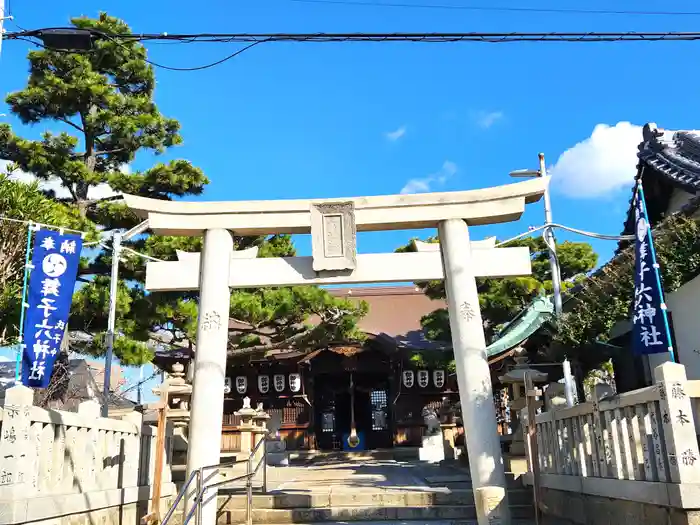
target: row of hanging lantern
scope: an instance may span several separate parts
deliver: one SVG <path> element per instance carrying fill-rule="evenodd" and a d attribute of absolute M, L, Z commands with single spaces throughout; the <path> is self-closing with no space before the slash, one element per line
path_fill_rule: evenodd
<path fill-rule="evenodd" d="M 283 374 L 276 374 L 272 376 L 272 383 L 274 390 L 279 393 L 283 392 L 287 385 L 288 379 L 289 390 L 294 393 L 301 392 L 301 377 L 299 373 L 292 373 L 287 377 Z M 262 394 L 267 394 L 270 390 L 271 383 L 269 375 L 259 375 L 257 378 L 258 391 Z M 234 381 L 235 389 L 238 394 L 245 394 L 248 390 L 248 376 L 237 376 Z M 226 377 L 224 391 L 227 395 L 232 389 L 232 378 Z"/>
<path fill-rule="evenodd" d="M 412 388 L 416 382 L 417 378 L 417 383 L 420 388 L 428 388 L 430 380 L 430 373 L 426 370 L 420 370 L 416 373 L 412 370 L 404 370 L 402 373 L 402 379 L 404 387 L 408 388 Z M 444 370 L 434 370 L 432 374 L 434 386 L 439 389 L 444 387 L 446 375 Z"/>

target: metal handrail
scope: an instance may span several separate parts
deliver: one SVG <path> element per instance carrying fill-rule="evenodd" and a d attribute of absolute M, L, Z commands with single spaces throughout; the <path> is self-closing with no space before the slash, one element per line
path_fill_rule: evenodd
<path fill-rule="evenodd" d="M 267 450 L 263 448 L 263 456 L 253 470 L 252 465 L 253 461 L 259 449 L 267 440 L 266 435 L 254 447 L 247 458 L 243 460 L 234 460 L 214 465 L 203 466 L 193 471 L 179 492 L 174 502 L 161 523 L 161 525 L 167 525 L 177 506 L 184 496 L 192 482 L 196 478 L 197 486 L 192 506 L 183 521 L 183 525 L 187 525 L 195 513 L 197 513 L 197 524 L 201 525 L 201 509 L 205 494 L 207 490 L 219 487 L 246 478 L 247 506 L 246 510 L 247 524 L 252 525 L 252 479 L 263 465 L 263 476 L 262 489 L 265 494 L 267 482 L 266 478 Z M 204 481 L 203 476 L 205 470 L 215 469 L 239 464 L 244 462 L 248 464 L 246 474 L 207 485 Z"/>

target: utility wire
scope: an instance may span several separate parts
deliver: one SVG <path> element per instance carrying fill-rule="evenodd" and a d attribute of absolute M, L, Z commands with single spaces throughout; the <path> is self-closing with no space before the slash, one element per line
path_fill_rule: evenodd
<path fill-rule="evenodd" d="M 394 8 L 403 8 L 445 10 L 505 12 L 532 13 L 580 14 L 603 15 L 627 15 L 650 16 L 700 16 L 700 11 L 659 11 L 625 10 L 593 9 L 583 9 L 519 7 L 451 4 L 423 4 L 417 3 L 362 1 L 340 0 L 285 0 L 289 2 L 312 4 L 339 5 L 365 7 Z"/>
<path fill-rule="evenodd" d="M 411 33 L 405 32 L 379 33 L 214 33 L 176 34 L 161 33 L 149 34 L 107 34 L 92 30 L 85 30 L 86 34 L 92 34 L 94 38 L 106 38 L 127 41 L 179 41 L 183 43 L 210 42 L 226 43 L 241 42 L 245 43 L 260 42 L 302 42 L 315 43 L 338 42 L 397 42 L 401 41 L 416 42 L 486 42 L 491 43 L 533 41 L 584 42 L 650 41 L 677 40 L 691 41 L 700 39 L 700 32 L 636 32 L 632 31 L 622 32 L 449 32 Z M 25 38 L 41 38 L 52 31 L 67 30 L 75 31 L 75 28 L 46 28 L 34 30 L 4 33 L 3 40 L 15 40 Z"/>
<path fill-rule="evenodd" d="M 36 41 L 58 32 L 69 33 L 72 37 L 86 39 L 90 41 L 101 38 L 108 39 L 125 47 L 126 42 L 223 43 L 239 42 L 250 44 L 217 61 L 193 67 L 177 67 L 165 65 L 145 59 L 151 66 L 172 71 L 189 72 L 205 70 L 219 65 L 237 56 L 261 43 L 278 42 L 326 43 L 331 42 L 410 42 L 431 43 L 464 42 L 502 43 L 517 42 L 566 42 L 579 43 L 583 42 L 676 41 L 691 41 L 700 40 L 700 32 L 610 32 L 564 33 L 555 32 L 539 33 L 481 33 L 477 32 L 463 33 L 265 33 L 178 34 L 172 35 L 166 33 L 154 34 L 108 34 L 93 30 L 70 28 L 46 28 L 37 30 L 23 31 L 3 34 L 2 39 L 28 41 L 40 47 L 63 53 L 92 53 L 89 45 L 84 49 L 57 49 Z"/>
<path fill-rule="evenodd" d="M 59 226 L 36 222 L 37 221 L 24 220 L 16 219 L 4 216 L 0 216 L 0 221 L 3 221 L 16 223 L 23 224 L 27 226 L 32 226 L 38 228 L 43 228 L 70 232 L 80 234 L 84 237 L 86 234 L 86 232 L 62 226 Z M 96 243 L 89 243 L 92 244 L 98 244 Z"/>
<path fill-rule="evenodd" d="M 246 46 L 223 58 L 214 62 L 199 66 L 189 67 L 176 67 L 163 65 L 150 60 L 144 57 L 144 61 L 152 66 L 167 70 L 183 72 L 188 71 L 198 71 L 217 66 L 228 61 L 257 45 L 266 41 L 264 40 L 256 40 Z M 108 34 L 102 33 L 103 36 L 121 47 L 129 50 L 120 40 Z"/>

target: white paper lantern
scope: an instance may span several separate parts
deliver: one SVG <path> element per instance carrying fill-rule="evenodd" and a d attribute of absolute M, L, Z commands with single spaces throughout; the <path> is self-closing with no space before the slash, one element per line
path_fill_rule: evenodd
<path fill-rule="evenodd" d="M 412 388 L 414 384 L 415 376 L 414 372 L 411 370 L 404 370 L 402 374 L 402 379 L 403 385 L 407 388 Z"/>
<path fill-rule="evenodd" d="M 289 386 L 291 391 L 295 393 L 299 392 L 301 389 L 301 378 L 299 373 L 293 373 L 289 375 Z"/>
<path fill-rule="evenodd" d="M 229 394 L 231 391 L 231 379 L 230 377 L 226 377 L 225 380 L 224 388 L 224 392 L 225 394 Z"/>
<path fill-rule="evenodd" d="M 246 376 L 237 376 L 235 381 L 236 391 L 240 394 L 244 394 L 247 390 L 248 385 Z"/>
<path fill-rule="evenodd" d="M 261 393 L 265 394 L 269 392 L 270 386 L 270 379 L 268 375 L 259 375 L 257 379 L 258 383 L 258 388 L 260 392 Z"/>
<path fill-rule="evenodd" d="M 274 387 L 277 392 L 281 392 L 284 391 L 285 387 L 285 376 L 282 374 L 275 374 L 273 380 Z"/>
<path fill-rule="evenodd" d="M 420 370 L 417 374 L 417 380 L 418 384 L 421 388 L 425 388 L 428 386 L 429 382 L 429 374 L 427 370 Z"/>
<path fill-rule="evenodd" d="M 445 383 L 445 371 L 443 370 L 434 370 L 433 373 L 433 381 L 436 387 L 439 389 L 443 388 L 443 387 Z"/>

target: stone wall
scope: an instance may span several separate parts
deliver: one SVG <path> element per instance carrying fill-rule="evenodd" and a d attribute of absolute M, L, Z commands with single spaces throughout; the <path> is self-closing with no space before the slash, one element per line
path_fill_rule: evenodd
<path fill-rule="evenodd" d="M 570 492 L 547 488 L 542 488 L 541 493 L 541 500 L 546 516 L 566 520 L 573 525 L 615 525 L 627 523 L 639 525 L 700 525 L 700 511 L 676 509 L 651 503 L 645 503 Z"/>
<path fill-rule="evenodd" d="M 32 405 L 32 390 L 22 386 L 7 389 L 4 406 L 0 411 L 0 524 L 7 525 L 26 523 L 60 525 L 96 524 L 113 525 L 136 525 L 149 508 L 155 472 L 156 432 L 153 426 L 143 425 L 141 413 L 130 413 L 121 420 L 101 418 L 99 405 L 93 401 L 82 403 L 77 414 L 43 409 Z M 172 430 L 166 429 L 161 496 L 161 507 L 165 509 L 174 496 L 174 487 L 171 481 L 170 467 Z"/>

